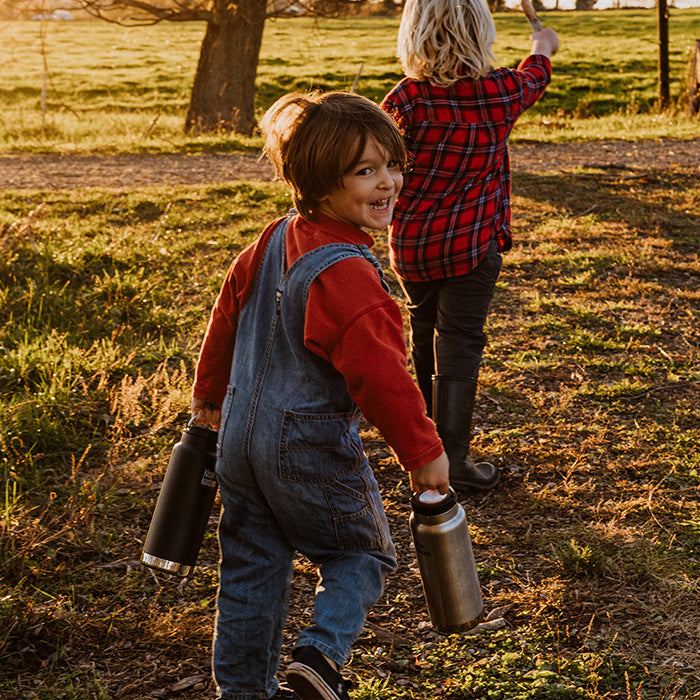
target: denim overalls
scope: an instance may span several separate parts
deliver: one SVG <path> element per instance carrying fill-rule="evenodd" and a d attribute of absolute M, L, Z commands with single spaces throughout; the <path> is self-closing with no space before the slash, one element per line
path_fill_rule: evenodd
<path fill-rule="evenodd" d="M 367 612 L 382 593 L 385 576 L 396 567 L 395 554 L 378 487 L 362 447 L 358 429 L 360 413 L 349 394 L 342 374 L 303 346 L 307 293 L 314 278 L 332 264 L 350 256 L 364 257 L 380 268 L 367 247 L 339 243 L 322 246 L 302 256 L 285 272 L 285 234 L 289 219 L 285 219 L 271 236 L 249 298 L 240 315 L 229 385 L 222 410 L 217 471 L 223 508 L 218 531 L 222 556 L 214 650 L 214 672 L 222 699 L 243 700 L 268 697 L 274 693 L 295 552 L 300 552 L 321 568 L 312 625 L 302 630 L 295 645 L 312 645 L 342 666 L 363 626 Z"/>

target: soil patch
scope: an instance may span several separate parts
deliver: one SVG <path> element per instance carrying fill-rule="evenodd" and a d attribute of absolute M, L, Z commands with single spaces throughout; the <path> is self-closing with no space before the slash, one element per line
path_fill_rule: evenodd
<path fill-rule="evenodd" d="M 0 189 L 68 189 L 90 187 L 125 189 L 137 187 L 172 185 L 192 185 L 235 180 L 272 180 L 273 170 L 269 163 L 257 154 L 236 154 L 226 155 L 144 154 L 127 154 L 111 156 L 89 155 L 28 155 L 22 154 L 0 155 Z M 577 168 L 662 170 L 678 167 L 697 167 L 700 162 L 700 138 L 689 140 L 625 141 L 617 140 L 576 143 L 517 143 L 511 145 L 512 171 L 517 172 L 555 172 Z"/>

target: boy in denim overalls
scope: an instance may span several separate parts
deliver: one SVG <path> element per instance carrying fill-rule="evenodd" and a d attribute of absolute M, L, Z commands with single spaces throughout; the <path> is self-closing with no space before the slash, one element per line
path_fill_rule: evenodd
<path fill-rule="evenodd" d="M 219 531 L 221 557 L 213 665 L 220 698 L 238 700 L 270 697 L 309 700 L 348 700 L 347 685 L 339 672 L 363 626 L 368 611 L 382 593 L 385 577 L 396 568 L 395 554 L 377 484 L 363 449 L 358 427 L 361 414 L 377 426 L 410 476 L 411 490 L 447 492 L 449 464 L 434 424 L 426 416 L 426 404 L 407 370 L 402 318 L 370 248 L 374 240 L 364 229 L 381 229 L 389 224 L 407 160 L 403 140 L 390 117 L 369 100 L 346 92 L 320 95 L 286 95 L 270 108 L 261 122 L 266 153 L 292 190 L 296 212 L 267 226 L 260 238 L 234 260 L 215 303 L 197 366 L 191 414 L 219 429 L 217 472 L 222 503 Z M 295 553 L 300 552 L 320 568 L 312 625 L 299 633 L 285 677 L 292 689 L 280 687 L 276 679 Z"/>

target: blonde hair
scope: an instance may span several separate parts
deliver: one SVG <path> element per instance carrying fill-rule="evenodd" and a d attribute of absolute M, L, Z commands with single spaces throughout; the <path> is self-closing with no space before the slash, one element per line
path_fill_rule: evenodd
<path fill-rule="evenodd" d="M 263 151 L 275 167 L 276 172 L 290 187 L 296 209 L 304 219 L 313 220 L 319 210 L 320 200 L 332 190 L 341 185 L 342 178 L 358 163 L 370 138 L 375 140 L 403 170 L 406 166 L 407 156 L 403 138 L 392 118 L 369 99 L 356 94 L 341 92 L 323 93 L 290 93 L 277 100 L 266 112 L 259 125 L 265 140 Z"/>
<path fill-rule="evenodd" d="M 398 56 L 407 77 L 419 81 L 426 81 L 436 86 L 447 87 L 465 77 L 479 79 L 492 70 L 496 60 L 492 50 L 496 37 L 496 30 L 494 22 L 485 0 L 406 0 L 398 35 Z"/>

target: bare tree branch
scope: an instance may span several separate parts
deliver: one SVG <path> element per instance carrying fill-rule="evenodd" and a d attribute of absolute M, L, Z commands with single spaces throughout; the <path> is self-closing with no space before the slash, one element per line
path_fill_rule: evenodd
<path fill-rule="evenodd" d="M 211 22 L 214 18 L 214 14 L 202 5 L 186 2 L 177 2 L 166 5 L 149 2 L 142 0 L 76 0 L 78 6 L 93 16 L 113 23 L 128 26 L 152 25 L 163 21 L 174 22 L 197 21 Z"/>

